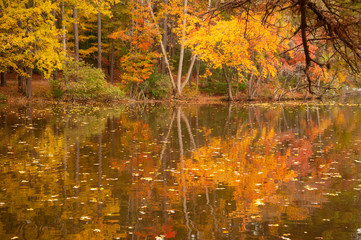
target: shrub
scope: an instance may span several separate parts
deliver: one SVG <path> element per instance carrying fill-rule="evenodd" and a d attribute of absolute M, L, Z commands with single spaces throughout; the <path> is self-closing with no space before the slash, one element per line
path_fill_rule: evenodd
<path fill-rule="evenodd" d="M 145 95 L 147 98 L 158 99 L 163 99 L 167 97 L 168 97 L 172 90 L 169 76 L 159 73 L 155 70 L 150 76 L 149 78 L 142 83 L 140 87 L 143 91 Z"/>
<path fill-rule="evenodd" d="M 0 102 L 2 102 L 7 101 L 8 97 L 0 93 Z"/>
<path fill-rule="evenodd" d="M 62 92 L 67 96 L 77 100 L 83 100 L 95 98 L 110 99 L 116 99 L 120 98 L 124 96 L 122 92 L 118 87 L 112 86 L 107 83 L 105 79 L 105 75 L 102 70 L 89 65 L 82 61 L 75 61 L 73 60 L 68 62 L 64 69 L 63 74 L 63 80 L 61 85 L 57 85 L 56 81 L 54 84 L 54 96 L 60 96 Z"/>
<path fill-rule="evenodd" d="M 50 82 L 50 86 L 51 94 L 53 98 L 58 99 L 62 98 L 64 94 L 64 92 L 59 81 L 57 80 L 51 80 Z"/>
<path fill-rule="evenodd" d="M 223 81 L 213 80 L 211 81 L 202 81 L 202 88 L 200 89 L 202 93 L 203 92 L 207 93 L 210 95 L 224 95 L 228 94 L 228 85 L 226 81 Z M 240 82 L 232 82 L 231 84 L 233 93 L 236 91 L 243 91 L 246 89 L 246 85 L 244 83 Z"/>

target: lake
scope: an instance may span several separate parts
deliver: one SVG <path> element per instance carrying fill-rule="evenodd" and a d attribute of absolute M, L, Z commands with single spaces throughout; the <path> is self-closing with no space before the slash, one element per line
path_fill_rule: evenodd
<path fill-rule="evenodd" d="M 232 104 L 206 105 L 188 104 L 178 105 L 168 104 L 131 104 L 109 107 L 64 106 L 60 105 L 8 107 L 1 106 L 0 138 L 0 239 L 243 239 L 361 239 L 361 101 L 351 100 L 335 102 Z"/>

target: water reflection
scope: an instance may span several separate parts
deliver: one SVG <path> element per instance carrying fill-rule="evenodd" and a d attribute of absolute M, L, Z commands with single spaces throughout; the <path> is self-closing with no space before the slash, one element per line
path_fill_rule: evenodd
<path fill-rule="evenodd" d="M 195 105 L 169 106 L 157 104 L 120 106 L 115 108 L 99 108 L 51 106 L 44 107 L 26 106 L 19 108 L 4 107 L 1 112 L 0 179 L 0 239 L 47 239 L 51 238 L 80 239 L 361 239 L 360 199 L 361 183 L 360 171 L 361 163 L 360 149 L 361 139 L 361 106 L 356 102 L 350 103 L 305 104 L 211 105 Z"/>

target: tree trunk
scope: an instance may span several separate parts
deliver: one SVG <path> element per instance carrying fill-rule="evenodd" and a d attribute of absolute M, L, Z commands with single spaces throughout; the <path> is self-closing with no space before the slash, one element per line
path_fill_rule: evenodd
<path fill-rule="evenodd" d="M 27 98 L 31 98 L 32 96 L 32 90 L 31 86 L 32 82 L 33 69 L 32 68 L 28 68 L 28 72 L 27 70 L 29 76 L 26 79 L 26 96 Z"/>
<path fill-rule="evenodd" d="M 5 72 L 1 72 L 1 86 L 7 86 L 6 75 L 6 73 Z"/>
<path fill-rule="evenodd" d="M 198 91 L 199 83 L 199 78 L 200 66 L 200 62 L 201 64 L 200 60 L 198 60 L 196 66 L 196 91 Z"/>
<path fill-rule="evenodd" d="M 18 92 L 20 93 L 24 93 L 23 82 L 23 77 L 20 75 L 18 75 Z"/>
<path fill-rule="evenodd" d="M 186 0 L 184 0 L 184 12 L 182 28 L 182 36 L 181 43 L 180 56 L 178 68 L 177 81 L 177 97 L 181 97 L 181 83 L 183 64 L 184 55 L 185 45 L 185 33 L 186 23 L 187 7 L 188 1 Z"/>
<path fill-rule="evenodd" d="M 73 7 L 73 11 L 74 25 L 74 42 L 75 58 L 78 62 L 79 60 L 79 41 L 78 24 L 78 19 L 76 6 L 74 3 Z"/>
<path fill-rule="evenodd" d="M 66 38 L 65 29 L 66 31 L 65 24 L 65 7 L 64 0 L 63 0 L 61 6 L 61 12 L 62 28 L 62 39 L 64 59 L 66 56 Z"/>
<path fill-rule="evenodd" d="M 174 21 L 171 21 L 170 30 L 169 29 L 170 34 L 169 45 L 169 49 L 168 51 L 170 55 L 170 58 L 173 59 L 175 55 L 175 46 L 174 48 L 175 43 L 174 38 L 175 40 L 174 34 L 175 36 L 173 29 L 174 25 Z"/>
<path fill-rule="evenodd" d="M 98 5 L 99 3 L 98 10 L 97 18 L 98 24 L 98 68 L 101 69 L 102 69 L 102 60 L 101 43 L 101 19 L 100 4 L 100 0 L 99 0 Z"/>
<path fill-rule="evenodd" d="M 54 23 L 54 28 L 57 28 L 57 21 L 55 9 L 54 8 L 52 12 L 54 19 L 53 25 Z M 58 68 L 56 68 L 53 73 L 53 79 L 57 80 L 58 78 Z"/>
<path fill-rule="evenodd" d="M 306 8 L 307 0 L 299 0 L 300 9 L 301 17 L 301 21 L 300 25 L 302 42 L 304 50 L 305 58 L 305 67 L 304 72 L 305 70 L 305 76 L 308 83 L 308 90 L 310 94 L 313 94 L 311 77 L 309 75 L 309 71 L 311 64 L 311 58 L 309 50 L 307 35 L 307 12 Z"/>
<path fill-rule="evenodd" d="M 231 81 L 228 77 L 226 71 L 226 67 L 227 66 L 223 65 L 223 68 L 222 68 L 224 76 L 228 86 L 228 99 L 226 100 L 230 101 L 233 101 L 232 90 Z"/>
<path fill-rule="evenodd" d="M 167 49 L 168 35 L 168 16 L 169 15 L 165 14 L 163 22 L 163 44 L 165 48 L 165 50 Z M 162 60 L 161 71 L 162 74 L 166 74 L 166 66 L 165 59 L 163 56 Z M 165 5 L 168 5 L 168 0 L 166 0 L 164 1 Z"/>
<path fill-rule="evenodd" d="M 166 52 L 165 46 L 164 46 L 162 41 L 160 41 L 161 49 L 165 60 L 166 66 L 167 67 L 171 82 L 172 88 L 174 93 L 176 93 L 176 84 L 174 79 L 172 73 L 168 59 Z M 156 29 L 158 33 L 159 36 L 160 34 L 159 28 L 158 26 L 155 17 L 150 1 L 148 0 L 148 6 L 153 20 L 156 27 Z"/>
<path fill-rule="evenodd" d="M 191 75 L 196 58 L 197 60 L 197 55 L 192 55 L 191 59 L 191 63 L 189 67 L 187 75 L 185 80 L 181 85 L 180 92 L 182 92 L 185 86 L 190 79 L 191 77 Z"/>
<path fill-rule="evenodd" d="M 252 99 L 253 85 L 253 80 L 254 76 L 253 71 L 252 72 L 249 79 L 248 86 L 248 90 L 249 100 L 254 100 Z"/>
<path fill-rule="evenodd" d="M 115 39 L 112 39 L 111 48 L 111 54 L 110 69 L 110 83 L 113 84 L 114 82 L 114 66 L 115 50 Z"/>

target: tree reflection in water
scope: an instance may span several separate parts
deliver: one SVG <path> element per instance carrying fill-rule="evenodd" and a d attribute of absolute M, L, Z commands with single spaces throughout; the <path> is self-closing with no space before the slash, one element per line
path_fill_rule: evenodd
<path fill-rule="evenodd" d="M 315 104 L 188 105 L 168 106 L 159 104 L 129 105 L 113 108 L 46 106 L 5 107 L 1 112 L 0 151 L 1 164 L 0 185 L 0 238 L 45 239 L 53 238 L 80 239 L 275 239 L 358 239 L 360 226 L 360 176 L 361 112 L 359 103 L 342 104 Z"/>

